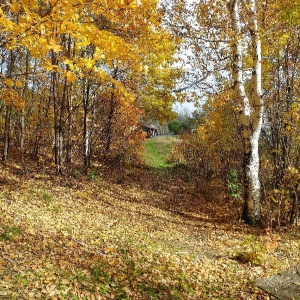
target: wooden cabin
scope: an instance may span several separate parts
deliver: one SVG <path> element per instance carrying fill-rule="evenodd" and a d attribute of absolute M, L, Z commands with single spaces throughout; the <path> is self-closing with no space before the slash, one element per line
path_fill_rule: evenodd
<path fill-rule="evenodd" d="M 156 136 L 161 134 L 158 128 L 156 127 L 158 126 L 152 125 L 148 125 L 144 124 L 141 126 L 142 130 L 146 133 L 146 138 L 150 138 L 152 136 Z"/>

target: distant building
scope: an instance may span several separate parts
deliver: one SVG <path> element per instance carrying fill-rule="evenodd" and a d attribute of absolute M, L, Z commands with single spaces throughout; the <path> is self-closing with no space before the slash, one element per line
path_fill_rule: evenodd
<path fill-rule="evenodd" d="M 152 136 L 156 136 L 161 134 L 157 126 L 151 124 L 151 125 L 142 124 L 141 126 L 142 130 L 146 133 L 146 138 L 148 138 Z"/>

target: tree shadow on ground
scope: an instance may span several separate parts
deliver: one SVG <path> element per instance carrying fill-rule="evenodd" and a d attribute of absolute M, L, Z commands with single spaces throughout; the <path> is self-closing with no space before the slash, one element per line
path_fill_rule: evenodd
<path fill-rule="evenodd" d="M 127 189 L 136 189 L 142 192 L 145 196 L 140 198 L 136 197 L 131 197 L 130 201 L 147 204 L 160 209 L 171 212 L 173 214 L 182 218 L 183 222 L 187 221 L 192 222 L 193 226 L 205 227 L 205 224 L 228 230 L 232 230 L 246 232 L 253 234 L 265 234 L 264 230 L 257 228 L 252 228 L 244 224 L 241 220 L 241 215 L 243 204 L 242 199 L 231 199 L 227 196 L 221 183 L 217 179 L 208 181 L 198 179 L 194 181 L 187 169 L 180 166 L 176 166 L 165 168 L 154 168 L 141 166 L 132 168 L 127 174 L 122 174 L 122 180 L 119 184 Z M 111 176 L 106 180 L 116 182 L 111 179 L 115 176 Z M 121 176 L 119 171 L 117 176 Z"/>

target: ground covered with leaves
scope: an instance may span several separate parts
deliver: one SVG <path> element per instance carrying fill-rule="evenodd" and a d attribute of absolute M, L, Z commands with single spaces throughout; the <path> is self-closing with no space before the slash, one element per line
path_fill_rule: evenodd
<path fill-rule="evenodd" d="M 255 283 L 256 279 L 274 274 L 280 271 L 294 268 L 300 261 L 300 233 L 292 230 L 280 233 L 270 233 L 260 229 L 251 229 L 239 222 L 238 211 L 239 204 L 224 197 L 205 198 L 186 178 L 183 171 L 169 169 L 134 168 L 113 174 L 106 170 L 92 172 L 87 176 L 78 175 L 78 178 L 61 179 L 40 173 L 33 176 L 20 176 L 11 165 L 2 168 L 0 175 L 1 192 L 0 197 L 0 299 L 269 299 L 268 295 L 259 290 Z"/>

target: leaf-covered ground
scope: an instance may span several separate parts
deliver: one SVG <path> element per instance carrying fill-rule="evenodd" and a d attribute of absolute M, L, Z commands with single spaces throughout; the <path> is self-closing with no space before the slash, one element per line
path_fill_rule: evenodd
<path fill-rule="evenodd" d="M 1 192 L 0 197 L 0 299 L 270 299 L 255 286 L 255 279 L 297 266 L 299 262 L 299 231 L 291 231 L 281 234 L 268 234 L 264 231 L 250 229 L 238 221 L 238 204 L 220 197 L 204 198 L 188 181 L 183 174 L 169 169 L 163 172 L 146 169 L 133 169 L 112 174 L 108 171 L 95 172 L 86 177 L 81 175 L 77 179 L 67 178 L 59 179 L 49 175 L 19 176 L 11 166 L 2 168 L 0 175 Z"/>

